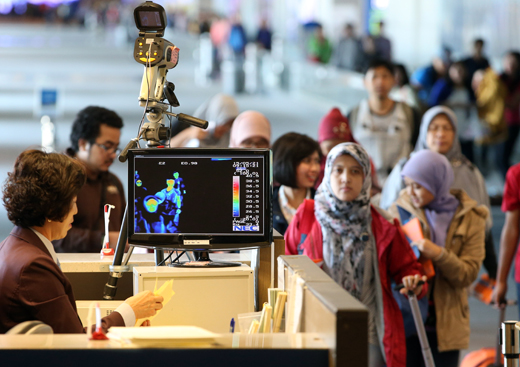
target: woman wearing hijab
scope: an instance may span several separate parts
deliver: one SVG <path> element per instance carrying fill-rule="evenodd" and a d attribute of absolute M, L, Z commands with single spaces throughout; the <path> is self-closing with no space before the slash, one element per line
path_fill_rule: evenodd
<path fill-rule="evenodd" d="M 474 165 L 462 154 L 459 141 L 457 137 L 457 119 L 450 108 L 443 106 L 437 106 L 428 110 L 423 117 L 418 138 L 413 155 L 422 150 L 430 150 L 444 155 L 450 163 L 454 174 L 452 189 L 462 189 L 474 200 L 480 205 L 485 205 L 490 211 L 490 202 L 484 179 L 478 168 Z M 389 208 L 399 195 L 400 191 L 404 188 L 401 171 L 406 161 L 402 159 L 394 168 L 386 181 L 381 195 L 380 206 L 384 209 Z M 496 279 L 497 263 L 491 232 L 492 220 L 490 215 L 486 222 L 486 257 L 484 261 L 484 265 L 491 279 Z"/>
<path fill-rule="evenodd" d="M 348 120 L 341 112 L 338 108 L 333 108 L 328 114 L 324 116 L 320 122 L 318 133 L 318 142 L 320 146 L 322 154 L 321 167 L 320 175 L 316 183 L 315 188 L 317 189 L 323 180 L 325 168 L 326 158 L 332 148 L 341 143 L 350 142 L 358 144 L 353 135 Z M 375 169 L 372 161 L 370 159 L 371 169 L 371 175 L 372 183 L 371 196 L 372 196 L 382 191 L 379 186 Z"/>
<path fill-rule="evenodd" d="M 206 148 L 212 147 L 225 148 L 229 147 L 230 136 L 230 132 L 233 122 L 239 113 L 238 105 L 233 97 L 223 94 L 217 94 L 203 104 L 194 112 L 193 116 L 208 121 L 208 129 L 206 130 L 191 126 L 180 132 L 170 140 L 170 146 L 175 147 L 196 146 Z"/>
<path fill-rule="evenodd" d="M 451 189 L 454 177 L 450 163 L 445 156 L 429 150 L 422 150 L 412 156 L 404 166 L 401 174 L 407 186 L 390 209 L 391 215 L 403 217 L 404 212 L 411 218 L 418 218 L 425 238 L 415 243 L 423 258 L 431 260 L 437 273 L 430 281 L 429 304 L 425 327 L 436 366 L 450 367 L 458 365 L 460 350 L 469 348 L 470 325 L 468 300 L 466 289 L 477 277 L 484 256 L 485 222 L 489 212 L 485 206 L 479 205 L 462 190 Z M 422 362 L 421 348 L 417 335 L 406 338 L 407 366 L 420 366 Z"/>
<path fill-rule="evenodd" d="M 334 280 L 369 308 L 369 366 L 406 366 L 405 336 L 402 317 L 397 304 L 392 295 L 391 281 L 404 284 L 406 288 L 403 293 L 409 289 L 421 296 L 426 292 L 426 287 L 417 286 L 423 271 L 395 220 L 392 224 L 370 204 L 371 167 L 368 155 L 360 145 L 352 143 L 342 143 L 333 148 L 327 156 L 324 179 L 316 194 L 314 202 L 308 201 L 297 212 L 285 235 L 286 247 L 286 254 L 304 254 L 314 259 L 323 259 L 323 268 Z M 313 204 L 311 223 L 308 233 L 303 230 L 304 223 L 309 221 L 308 202 Z"/>
<path fill-rule="evenodd" d="M 229 148 L 270 148 L 271 132 L 271 125 L 268 119 L 260 112 L 249 110 L 238 115 L 233 124 L 231 130 Z"/>

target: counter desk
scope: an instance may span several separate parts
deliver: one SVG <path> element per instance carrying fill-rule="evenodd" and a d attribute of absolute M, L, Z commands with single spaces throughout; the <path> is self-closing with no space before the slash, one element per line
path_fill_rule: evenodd
<path fill-rule="evenodd" d="M 220 335 L 209 345 L 156 348 L 143 348 L 138 345 L 124 344 L 115 340 L 101 341 L 89 341 L 86 335 L 0 335 L 0 357 L 3 366 L 34 366 L 43 364 L 55 367 L 82 367 L 147 366 L 152 364 L 165 365 L 173 365 L 177 367 L 212 366 L 280 367 L 295 366 L 330 367 L 328 347 L 318 334 L 268 334 L 242 335 L 237 333 Z"/>

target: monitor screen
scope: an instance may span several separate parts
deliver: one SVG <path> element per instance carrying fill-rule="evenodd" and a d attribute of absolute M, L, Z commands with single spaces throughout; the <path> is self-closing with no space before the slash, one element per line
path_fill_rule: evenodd
<path fill-rule="evenodd" d="M 129 243 L 154 247 L 197 250 L 208 249 L 233 249 L 268 246 L 272 240 L 271 206 L 272 179 L 271 168 L 271 152 L 267 149 L 143 149 L 131 150 L 129 156 L 129 188 L 128 193 Z"/>
<path fill-rule="evenodd" d="M 151 28 L 164 28 L 164 25 L 159 11 L 140 11 L 138 14 L 141 27 L 146 28 L 146 27 Z"/>

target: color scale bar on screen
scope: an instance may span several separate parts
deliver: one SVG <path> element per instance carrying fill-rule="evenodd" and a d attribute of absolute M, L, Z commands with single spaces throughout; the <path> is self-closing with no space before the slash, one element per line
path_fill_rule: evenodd
<path fill-rule="evenodd" d="M 240 192 L 240 177 L 234 175 L 233 180 L 233 217 L 239 217 L 240 215 L 240 198 L 239 200 Z"/>

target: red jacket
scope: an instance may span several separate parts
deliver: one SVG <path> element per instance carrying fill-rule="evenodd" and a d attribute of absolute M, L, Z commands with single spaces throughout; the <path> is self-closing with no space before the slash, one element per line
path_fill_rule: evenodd
<path fill-rule="evenodd" d="M 392 278 L 397 284 L 402 283 L 402 278 L 407 275 L 423 274 L 421 265 L 417 261 L 405 237 L 400 228 L 397 219 L 393 224 L 388 222 L 372 205 L 371 209 L 372 221 L 372 229 L 375 239 L 379 263 L 379 270 L 383 296 L 383 306 L 385 330 L 383 341 L 388 367 L 397 367 L 406 366 L 406 348 L 404 327 L 401 312 L 392 294 L 391 285 Z M 321 226 L 314 216 L 307 237 L 300 246 L 300 252 L 298 248 L 301 238 L 305 204 L 301 205 L 298 210 L 285 234 L 286 254 L 304 254 L 314 259 L 322 259 L 322 248 L 323 242 Z M 418 299 L 427 293 L 427 285 L 425 284 Z"/>

